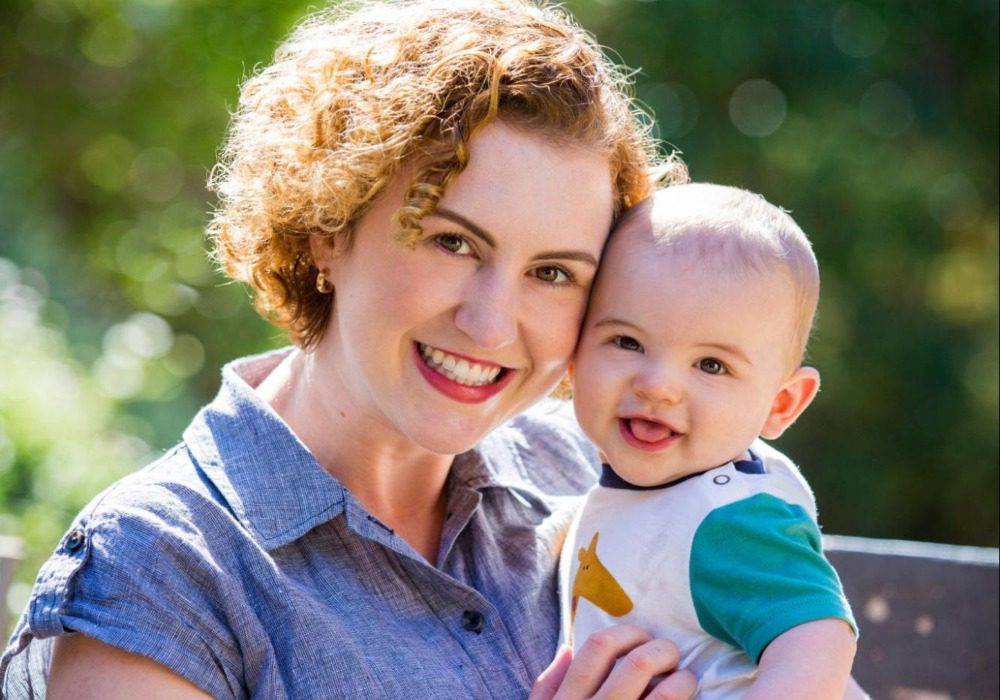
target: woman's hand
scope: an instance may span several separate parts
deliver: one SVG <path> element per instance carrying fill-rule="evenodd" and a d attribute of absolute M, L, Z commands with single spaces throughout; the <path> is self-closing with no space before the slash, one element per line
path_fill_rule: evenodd
<path fill-rule="evenodd" d="M 651 638 L 647 632 L 633 625 L 621 624 L 596 632 L 589 637 L 574 659 L 570 647 L 563 646 L 552 663 L 537 679 L 528 700 L 574 700 L 606 698 L 611 699 L 647 698 L 651 700 L 691 700 L 697 689 L 697 681 L 691 673 L 685 670 L 675 670 L 679 657 L 676 646 L 670 641 Z M 670 674 L 651 687 L 654 677 Z"/>

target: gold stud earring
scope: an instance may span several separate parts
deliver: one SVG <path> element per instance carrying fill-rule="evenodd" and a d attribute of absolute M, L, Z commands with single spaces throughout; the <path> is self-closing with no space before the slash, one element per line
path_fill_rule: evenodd
<path fill-rule="evenodd" d="M 333 292 L 334 288 L 333 284 L 326 277 L 322 271 L 317 273 L 316 282 L 316 290 L 321 294 L 329 294 Z"/>

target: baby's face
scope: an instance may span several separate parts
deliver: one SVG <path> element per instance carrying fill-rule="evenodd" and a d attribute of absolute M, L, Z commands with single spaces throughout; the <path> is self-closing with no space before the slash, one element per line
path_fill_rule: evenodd
<path fill-rule="evenodd" d="M 780 271 L 746 274 L 711 271 L 692 256 L 673 252 L 666 246 L 654 247 L 645 236 L 615 236 L 602 264 L 573 365 L 574 403 L 580 424 L 622 478 L 636 485 L 656 485 L 717 466 L 741 456 L 762 430 L 776 396 L 794 370 L 789 361 L 794 334 L 795 298 L 791 279 Z"/>

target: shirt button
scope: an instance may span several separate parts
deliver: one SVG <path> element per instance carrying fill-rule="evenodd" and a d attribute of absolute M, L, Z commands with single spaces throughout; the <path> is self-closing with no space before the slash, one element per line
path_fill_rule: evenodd
<path fill-rule="evenodd" d="M 466 631 L 473 632 L 480 634 L 483 628 L 484 618 L 480 612 L 473 610 L 467 610 L 463 612 L 462 619 L 462 623 L 463 627 Z"/>
<path fill-rule="evenodd" d="M 66 550 L 70 553 L 74 553 L 81 549 L 85 541 L 85 537 L 83 531 L 78 529 L 74 529 L 67 536 L 65 544 Z"/>

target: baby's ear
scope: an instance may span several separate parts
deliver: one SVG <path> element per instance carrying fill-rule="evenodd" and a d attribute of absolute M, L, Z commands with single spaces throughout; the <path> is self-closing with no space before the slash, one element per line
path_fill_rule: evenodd
<path fill-rule="evenodd" d="M 820 375 L 816 369 L 809 367 L 799 367 L 782 386 L 774 398 L 769 414 L 761 431 L 761 437 L 768 439 L 777 439 L 802 414 L 816 396 L 820 385 Z"/>

